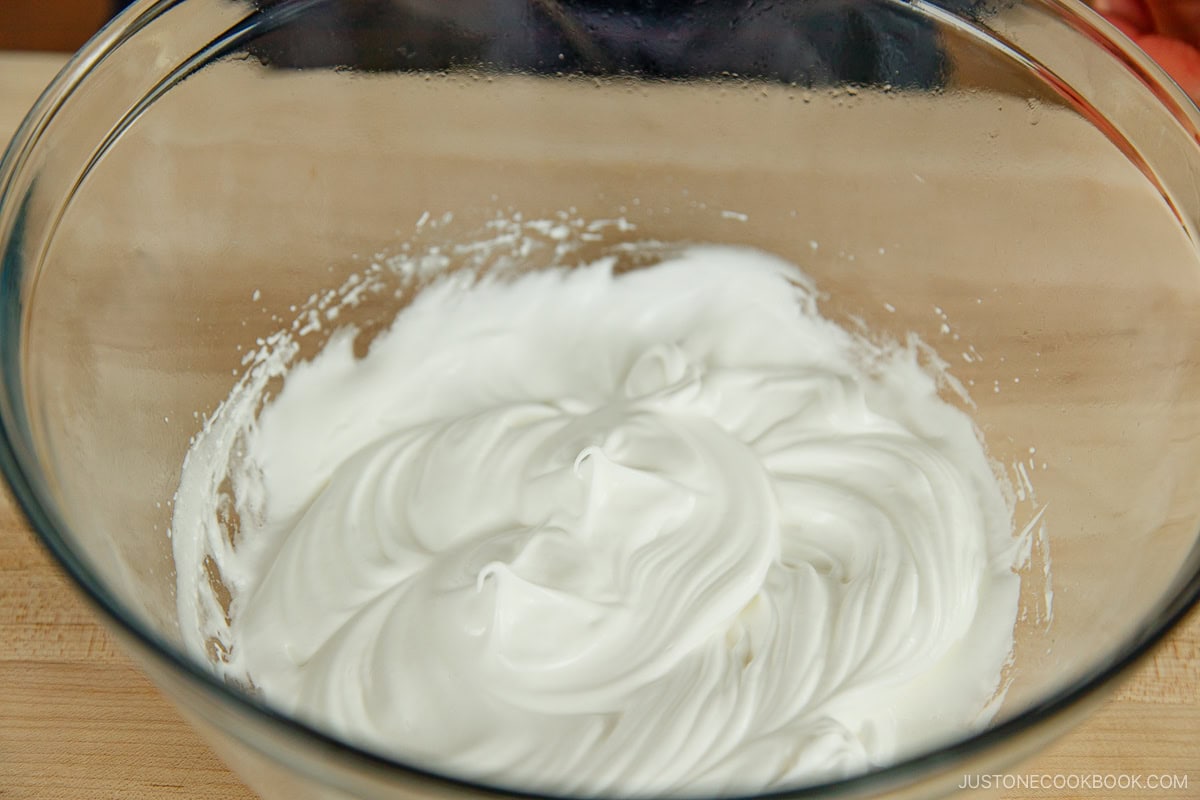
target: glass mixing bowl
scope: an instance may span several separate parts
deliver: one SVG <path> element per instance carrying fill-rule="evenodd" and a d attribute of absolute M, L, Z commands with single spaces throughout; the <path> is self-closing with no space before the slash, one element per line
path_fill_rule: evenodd
<path fill-rule="evenodd" d="M 181 645 L 170 540 L 171 504 L 190 439 L 243 374 L 254 343 L 299 320 L 302 358 L 343 322 L 377 331 L 420 286 L 395 265 L 398 254 L 440 255 L 435 270 L 490 266 L 458 255 L 497 219 L 545 239 L 529 269 L 642 239 L 750 244 L 800 264 L 825 294 L 824 314 L 887 335 L 919 334 L 973 398 L 971 412 L 1012 484 L 1018 524 L 1034 526 L 1008 691 L 991 726 L 943 747 L 847 780 L 785 792 L 792 797 L 928 797 L 953 790 L 967 773 L 993 772 L 1034 751 L 1075 722 L 1190 608 L 1200 591 L 1200 258 L 1200 154 L 1197 111 L 1155 66 L 1077 1 L 803 0 L 729 4 L 602 0 L 144 0 L 125 12 L 70 62 L 30 113 L 0 164 L 2 468 L 35 529 L 145 670 L 250 786 L 267 798 L 373 798 L 514 794 L 357 749 L 285 716 L 217 678 Z M 331 321 L 321 298 L 337 289 L 344 317 Z M 370 270 L 383 290 L 345 295 Z M 586 237 L 586 220 L 623 220 Z"/>

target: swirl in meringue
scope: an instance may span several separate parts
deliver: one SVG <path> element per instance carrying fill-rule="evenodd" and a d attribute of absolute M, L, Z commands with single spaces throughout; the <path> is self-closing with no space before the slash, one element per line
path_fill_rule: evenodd
<path fill-rule="evenodd" d="M 351 330 L 335 336 L 317 358 L 296 366 L 255 421 L 241 421 L 246 468 L 234 477 L 244 506 L 239 547 L 208 544 L 233 597 L 226 671 L 258 688 L 269 702 L 349 741 L 421 766 L 524 789 L 593 794 L 750 792 L 845 776 L 942 741 L 984 723 L 1012 646 L 1019 582 L 1014 570 L 1012 516 L 970 417 L 944 400 L 910 348 L 873 343 L 819 316 L 813 285 L 795 267 L 755 250 L 706 246 L 689 248 L 655 266 L 614 276 L 612 262 L 471 284 L 451 280 L 427 288 L 357 360 Z M 215 498 L 177 504 L 175 547 L 186 547 L 196 508 L 215 516 Z M 181 618 L 190 619 L 202 574 L 180 574 Z"/>

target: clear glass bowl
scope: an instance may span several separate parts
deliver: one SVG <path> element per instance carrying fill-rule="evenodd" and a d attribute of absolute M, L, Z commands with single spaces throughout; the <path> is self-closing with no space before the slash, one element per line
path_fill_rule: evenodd
<path fill-rule="evenodd" d="M 928 797 L 953 790 L 967 773 L 996 772 L 1066 730 L 1186 612 L 1200 594 L 1200 263 L 1195 242 L 1200 214 L 1200 118 L 1180 90 L 1079 2 L 824 0 L 719 5 L 678 2 L 353 0 L 167 0 L 135 4 L 73 59 L 34 107 L 0 164 L 2 467 L 35 529 L 148 673 L 250 786 L 267 798 L 397 798 L 417 793 L 519 795 L 379 757 L 334 740 L 219 682 L 181 647 L 169 531 L 171 502 L 189 440 L 238 378 L 244 349 L 293 320 L 314 294 L 340 286 L 374 259 L 403 247 L 467 241 L 494 216 L 625 218 L 641 238 L 750 244 L 799 263 L 827 294 L 825 314 L 899 337 L 912 330 L 934 346 L 972 396 L 991 455 L 1012 471 L 1019 520 L 1045 522 L 1026 572 L 1009 693 L 988 729 L 865 775 L 784 793 L 796 797 Z M 365 300 L 351 316 L 368 330 L 388 322 L 401 301 L 386 291 Z M 325 329 L 304 340 L 309 353 L 320 345 Z"/>

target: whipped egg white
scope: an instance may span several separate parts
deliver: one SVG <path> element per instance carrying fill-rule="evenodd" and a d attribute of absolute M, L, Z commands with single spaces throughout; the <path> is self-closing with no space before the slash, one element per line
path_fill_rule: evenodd
<path fill-rule="evenodd" d="M 216 669 L 258 691 L 272 705 L 353 743 L 419 766 L 529 790 L 595 794 L 750 792 L 842 777 L 937 744 L 985 723 L 1012 647 L 1020 583 L 1013 564 L 1012 514 L 970 416 L 943 399 L 911 348 L 869 341 L 820 316 L 814 286 L 798 269 L 764 252 L 696 245 L 652 267 L 614 274 L 614 261 L 471 283 L 447 279 L 422 290 L 361 358 L 354 355 L 354 330 L 338 332 L 317 356 L 290 369 L 281 392 L 263 405 L 229 402 L 195 441 L 185 466 L 173 523 L 181 626 L 195 654 L 222 650 Z M 230 510 L 219 489 L 226 480 L 235 488 L 241 529 L 234 543 L 219 531 Z M 214 565 L 233 600 L 219 609 L 209 587 Z"/>

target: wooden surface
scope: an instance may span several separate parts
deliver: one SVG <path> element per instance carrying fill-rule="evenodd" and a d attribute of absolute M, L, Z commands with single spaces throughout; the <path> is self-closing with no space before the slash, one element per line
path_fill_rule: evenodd
<path fill-rule="evenodd" d="M 78 48 L 108 20 L 115 7 L 113 0 L 4 0 L 0 5 L 0 49 L 17 48 L 36 50 L 71 52 Z"/>
<path fill-rule="evenodd" d="M 126 659 L 56 567 L 34 541 L 7 496 L 0 496 L 0 798 L 7 800 L 53 798 L 121 799 L 154 798 L 240 799 L 250 797 Z M 1188 777 L 1188 789 L 1176 791 L 1084 792 L 1008 791 L 994 796 L 1013 798 L 1051 797 L 1200 797 L 1200 616 L 1192 616 L 1098 714 L 1034 761 L 1011 770 L 1011 774 L 1069 775 L 1074 774 L 1171 775 Z M 0 54 L 0 139 L 16 126 L 22 114 L 62 61 L 59 57 Z"/>

